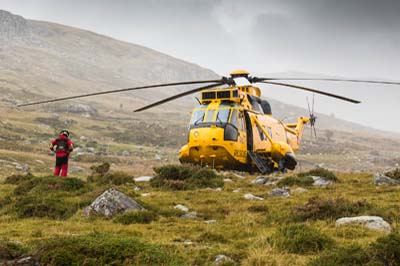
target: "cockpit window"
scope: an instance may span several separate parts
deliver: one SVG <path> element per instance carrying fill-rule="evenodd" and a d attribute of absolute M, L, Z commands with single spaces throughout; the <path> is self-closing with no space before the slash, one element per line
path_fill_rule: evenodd
<path fill-rule="evenodd" d="M 227 123 L 229 119 L 230 111 L 230 109 L 219 109 L 216 118 L 216 122 L 219 123 Z"/>
<path fill-rule="evenodd" d="M 207 111 L 207 114 L 204 122 L 214 122 L 214 114 L 216 110 L 212 109 L 211 109 Z"/>
<path fill-rule="evenodd" d="M 202 123 L 203 119 L 204 119 L 205 111 L 204 109 L 200 109 L 200 110 L 195 111 L 192 116 L 192 118 L 190 124 L 192 125 L 196 125 L 200 123 Z"/>

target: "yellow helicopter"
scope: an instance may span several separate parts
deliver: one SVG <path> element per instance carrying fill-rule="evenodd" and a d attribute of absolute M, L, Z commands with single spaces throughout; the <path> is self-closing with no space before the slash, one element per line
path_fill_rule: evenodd
<path fill-rule="evenodd" d="M 288 87 L 307 91 L 324 95 L 353 103 L 360 103 L 360 101 L 310 88 L 286 83 L 276 82 L 276 80 L 307 80 L 340 81 L 386 84 L 400 85 L 398 82 L 343 79 L 287 78 L 266 78 L 252 77 L 246 70 L 238 70 L 230 73 L 230 77 L 223 77 L 219 79 L 169 83 L 114 90 L 67 97 L 18 105 L 20 107 L 113 93 L 161 87 L 208 83 L 210 84 L 175 95 L 138 109 L 134 112 L 142 111 L 193 93 L 200 92 L 199 105 L 193 110 L 188 133 L 188 143 L 179 150 L 181 162 L 201 165 L 219 169 L 232 169 L 244 171 L 258 171 L 264 174 L 278 170 L 283 171 L 295 169 L 297 163 L 295 153 L 299 148 L 305 124 L 309 123 L 313 128 L 316 118 L 310 110 L 310 117 L 299 117 L 296 123 L 286 124 L 272 116 L 270 104 L 265 100 L 261 99 L 261 90 L 252 84 L 262 83 Z"/>

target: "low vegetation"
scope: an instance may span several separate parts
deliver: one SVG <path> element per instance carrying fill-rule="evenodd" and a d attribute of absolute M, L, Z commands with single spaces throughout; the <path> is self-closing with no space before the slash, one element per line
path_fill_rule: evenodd
<path fill-rule="evenodd" d="M 21 256 L 27 252 L 28 250 L 26 247 L 21 244 L 7 240 L 2 239 L 1 241 L 0 239 L 0 262 L 6 260 L 12 260 L 17 258 Z"/>
<path fill-rule="evenodd" d="M 288 176 L 290 177 L 286 177 L 278 181 L 277 186 L 280 187 L 299 186 L 311 186 L 314 182 L 314 180 L 309 176 L 300 176 L 302 177 Z"/>
<path fill-rule="evenodd" d="M 400 266 L 400 233 L 392 233 L 390 234 L 379 238 L 374 242 L 365 247 L 357 245 L 353 245 L 342 247 L 338 247 L 334 249 L 325 251 L 318 257 L 310 262 L 308 266 L 345 266 L 349 265 L 356 266 Z"/>
<path fill-rule="evenodd" d="M 106 163 L 101 164 L 99 165 L 95 165 L 91 167 L 92 173 L 86 180 L 90 183 L 95 183 L 99 185 L 105 185 L 109 184 L 116 185 L 121 185 L 125 184 L 134 183 L 133 176 L 121 171 L 111 172 L 109 172 L 110 168 L 110 164 L 106 162 Z"/>
<path fill-rule="evenodd" d="M 151 184 L 153 187 L 164 188 L 175 190 L 197 189 L 200 188 L 216 188 L 224 186 L 223 178 L 217 174 L 214 170 L 205 168 L 199 168 L 181 165 L 171 165 L 169 166 L 165 166 L 154 168 L 156 175 L 151 181 Z"/>
<path fill-rule="evenodd" d="M 341 217 L 358 215 L 363 213 L 368 210 L 372 209 L 372 206 L 365 201 L 360 201 L 352 202 L 339 197 L 337 198 L 325 198 L 313 197 L 308 200 L 306 204 L 299 206 L 294 208 L 292 212 L 293 219 L 297 221 L 318 220 L 322 220 L 326 219 L 330 220 L 339 218 Z"/>
<path fill-rule="evenodd" d="M 123 236 L 124 237 L 104 234 L 95 234 L 97 233 L 84 236 L 67 237 L 51 239 L 39 244 L 36 256 L 39 256 L 39 262 L 43 265 L 65 266 L 70 265 L 121 265 L 154 266 L 152 265 L 169 266 L 182 265 L 179 259 L 171 250 L 157 245 L 145 243 L 135 237 Z"/>
<path fill-rule="evenodd" d="M 328 180 L 336 182 L 339 180 L 337 176 L 333 172 L 328 170 L 324 168 L 317 168 L 306 172 L 303 172 L 296 175 L 299 177 L 303 177 L 318 176 L 323 178 L 326 180 Z"/>
<path fill-rule="evenodd" d="M 148 224 L 155 220 L 158 218 L 157 214 L 151 211 L 144 210 L 142 211 L 128 211 L 123 213 L 116 216 L 113 221 L 116 223 L 120 223 L 126 225 L 138 223 L 141 224 Z"/>
<path fill-rule="evenodd" d="M 294 224 L 290 225 L 281 227 L 269 238 L 269 242 L 280 250 L 286 252 L 300 254 L 314 254 L 323 250 L 330 248 L 334 245 L 334 241 L 326 235 L 322 233 L 318 230 L 308 226 L 304 224 Z"/>
<path fill-rule="evenodd" d="M 42 176 L 30 174 L 8 176 L 0 186 L 0 235 L 11 239 L 0 243 L 0 255 L 5 260 L 12 260 L 30 255 L 42 265 L 171 265 L 214 266 L 217 255 L 223 254 L 233 259 L 220 264 L 252 266 L 271 265 L 279 266 L 288 265 L 300 266 L 363 265 L 372 266 L 397 265 L 398 235 L 372 231 L 359 226 L 335 227 L 334 220 L 346 216 L 365 215 L 379 215 L 389 222 L 396 232 L 398 221 L 398 188 L 386 187 L 376 189 L 372 183 L 372 176 L 368 174 L 338 174 L 341 182 L 325 188 L 309 187 L 305 193 L 294 193 L 287 199 L 271 197 L 267 194 L 270 188 L 250 184 L 257 176 L 246 175 L 242 178 L 229 174 L 232 182 L 222 183 L 229 173 L 222 175 L 211 169 L 179 165 L 168 165 L 155 168 L 155 176 L 151 182 L 139 182 L 132 186 L 132 177 L 124 172 L 107 179 L 116 172 L 110 171 L 110 163 L 93 165 L 90 176 L 71 177 L 65 180 L 58 177 Z M 96 216 L 88 218 L 81 211 L 109 187 L 114 187 L 138 201 L 147 211 L 129 211 L 109 219 Z M 309 176 L 286 175 L 282 182 L 286 186 L 308 186 L 311 180 Z M 183 219 L 179 217 L 188 212 L 173 208 L 179 203 L 198 213 L 196 219 Z M 254 201 L 243 198 L 246 193 L 263 196 L 265 201 Z M 223 186 L 223 190 L 203 189 Z M 371 256 L 388 259 L 373 259 Z M 367 264 L 370 260 L 376 264 Z"/>

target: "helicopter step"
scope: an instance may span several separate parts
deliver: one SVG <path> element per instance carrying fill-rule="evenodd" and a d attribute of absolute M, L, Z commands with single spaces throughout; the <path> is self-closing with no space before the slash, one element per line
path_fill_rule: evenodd
<path fill-rule="evenodd" d="M 262 158 L 262 157 L 252 151 L 248 151 L 248 154 L 251 159 L 256 165 L 259 170 L 262 174 L 267 174 L 272 172 L 273 171 L 272 168 L 268 162 L 263 159 Z"/>

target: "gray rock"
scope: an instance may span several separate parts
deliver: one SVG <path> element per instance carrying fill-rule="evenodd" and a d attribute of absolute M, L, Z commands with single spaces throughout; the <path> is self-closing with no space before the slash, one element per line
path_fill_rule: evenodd
<path fill-rule="evenodd" d="M 156 154 L 154 158 L 154 160 L 159 161 L 161 161 L 161 156 L 157 154 Z"/>
<path fill-rule="evenodd" d="M 357 217 L 346 217 L 336 220 L 335 224 L 337 227 L 345 225 L 354 224 L 359 224 L 364 226 L 369 229 L 374 230 L 390 232 L 391 228 L 390 224 L 378 216 L 359 216 Z"/>
<path fill-rule="evenodd" d="M 234 193 L 239 193 L 241 190 L 241 188 L 239 188 L 232 191 Z"/>
<path fill-rule="evenodd" d="M 72 166 L 68 168 L 70 169 L 69 170 L 72 172 L 83 172 L 84 170 L 85 169 L 79 166 Z"/>
<path fill-rule="evenodd" d="M 385 173 L 376 173 L 374 176 L 374 185 L 377 186 L 385 185 L 388 186 L 395 186 L 400 185 L 400 181 L 398 180 L 396 180 L 385 175 Z"/>
<path fill-rule="evenodd" d="M 241 180 L 245 179 L 245 177 L 241 175 L 234 173 L 233 172 L 233 176 L 234 176 L 239 179 L 243 179 Z"/>
<path fill-rule="evenodd" d="M 207 224 L 213 224 L 217 222 L 216 220 L 208 220 L 204 222 Z"/>
<path fill-rule="evenodd" d="M 122 213 L 127 211 L 146 210 L 135 201 L 130 198 L 121 192 L 111 188 L 96 198 L 94 202 L 89 206 L 84 209 L 85 215 L 90 216 L 93 214 L 97 215 L 101 215 L 109 218 L 114 216 L 117 214 Z"/>
<path fill-rule="evenodd" d="M 154 177 L 150 176 L 141 176 L 133 179 L 135 180 L 133 181 L 138 182 L 148 182 Z"/>
<path fill-rule="evenodd" d="M 184 212 L 188 212 L 189 210 L 189 208 L 183 205 L 179 204 L 175 206 L 174 205 L 174 209 L 178 209 Z"/>
<path fill-rule="evenodd" d="M 267 176 L 258 176 L 257 178 L 251 181 L 251 184 L 262 185 L 266 183 L 268 181 L 269 177 Z"/>
<path fill-rule="evenodd" d="M 221 254 L 217 255 L 217 256 L 214 261 L 215 265 L 222 265 L 224 263 L 229 262 L 233 262 L 233 260 L 229 257 L 225 255 Z"/>
<path fill-rule="evenodd" d="M 272 189 L 269 193 L 269 195 L 273 196 L 278 197 L 286 198 L 290 196 L 290 190 L 287 188 L 276 188 Z"/>
<path fill-rule="evenodd" d="M 313 186 L 315 186 L 324 187 L 329 185 L 333 183 L 333 181 L 324 179 L 323 177 L 317 176 L 310 176 L 314 181 Z"/>
<path fill-rule="evenodd" d="M 227 178 L 222 180 L 226 183 L 233 183 L 233 181 L 234 180 Z"/>
<path fill-rule="evenodd" d="M 28 169 L 30 169 L 28 165 L 22 165 L 18 163 L 14 163 L 15 167 L 15 169 L 21 171 L 26 172 L 30 170 Z"/>
<path fill-rule="evenodd" d="M 245 199 L 254 200 L 264 200 L 264 198 L 256 196 L 252 194 L 248 193 L 249 194 L 245 194 L 244 197 Z"/>
<path fill-rule="evenodd" d="M 197 212 L 190 212 L 188 213 L 183 215 L 179 218 L 186 219 L 193 219 L 197 218 Z"/>
<path fill-rule="evenodd" d="M 4 261 L 0 261 L 0 265 L 9 266 L 38 266 L 39 264 L 39 263 L 34 257 L 30 256 L 25 256 L 14 260 Z"/>
<path fill-rule="evenodd" d="M 121 155 L 124 156 L 128 157 L 129 156 L 131 155 L 129 151 L 125 150 L 123 151 L 122 151 Z"/>

